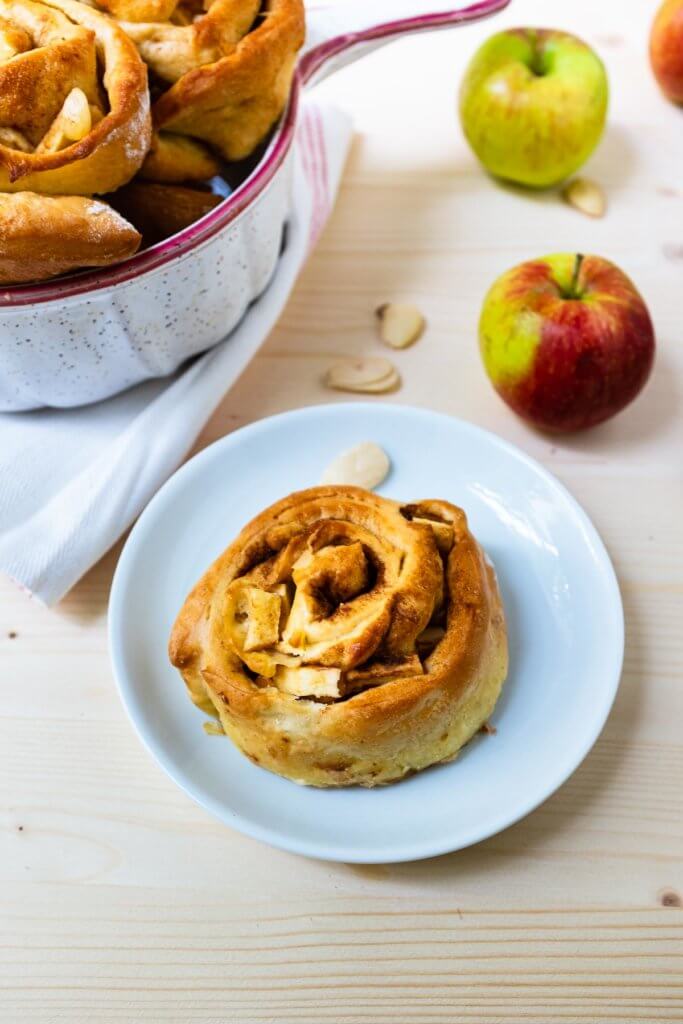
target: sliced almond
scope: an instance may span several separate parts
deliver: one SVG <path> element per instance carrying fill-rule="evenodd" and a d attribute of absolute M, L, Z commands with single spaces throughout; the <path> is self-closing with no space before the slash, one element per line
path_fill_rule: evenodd
<path fill-rule="evenodd" d="M 84 137 L 91 130 L 92 116 L 90 105 L 84 92 L 78 88 L 73 88 L 66 98 L 62 108 L 62 113 L 65 135 L 69 140 L 78 141 Z"/>
<path fill-rule="evenodd" d="M 426 326 L 426 321 L 422 313 L 416 306 L 406 303 L 386 303 L 377 308 L 376 315 L 378 320 L 379 336 L 384 343 L 395 349 L 403 349 L 415 343 L 421 336 Z"/>
<path fill-rule="evenodd" d="M 386 393 L 398 387 L 401 381 L 399 373 L 388 359 L 371 357 L 367 358 L 350 359 L 339 362 L 330 367 L 325 376 L 324 383 L 329 387 L 336 390 L 364 393 Z"/>
<path fill-rule="evenodd" d="M 389 393 L 398 390 L 401 384 L 401 376 L 395 368 L 390 375 L 383 379 L 368 385 L 363 389 L 355 389 L 368 394 L 376 394 Z"/>
<path fill-rule="evenodd" d="M 80 88 L 74 87 L 67 96 L 60 110 L 42 140 L 36 148 L 36 153 L 55 152 L 74 142 L 79 141 L 90 132 L 92 124 L 92 116 L 91 109 L 85 94 Z"/>
<path fill-rule="evenodd" d="M 563 191 L 563 195 L 566 201 L 585 215 L 595 218 L 603 217 L 607 208 L 607 202 L 604 192 L 598 184 L 588 179 L 578 178 L 568 184 Z"/>
<path fill-rule="evenodd" d="M 390 469 L 390 461 L 385 451 L 374 442 L 363 442 L 346 451 L 333 460 L 323 473 L 321 480 L 321 484 L 332 484 L 358 486 L 367 490 L 371 490 L 380 485 L 386 477 Z"/>

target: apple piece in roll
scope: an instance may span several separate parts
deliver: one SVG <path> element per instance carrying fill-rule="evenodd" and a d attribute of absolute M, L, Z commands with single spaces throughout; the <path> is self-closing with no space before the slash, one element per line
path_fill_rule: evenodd
<path fill-rule="evenodd" d="M 0 191 L 83 196 L 111 192 L 132 178 L 142 163 L 150 145 L 151 133 L 147 71 L 130 39 L 109 17 L 76 0 L 0 0 Z"/>
<path fill-rule="evenodd" d="M 392 782 L 434 764 L 451 760 L 491 716 L 507 673 L 507 641 L 504 615 L 495 573 L 469 529 L 464 511 L 444 501 L 427 501 L 403 505 L 355 487 L 323 486 L 290 495 L 256 517 L 208 570 L 185 601 L 173 628 L 169 648 L 171 662 L 179 669 L 195 704 L 219 719 L 224 732 L 255 763 L 299 783 L 317 786 L 379 785 Z"/>

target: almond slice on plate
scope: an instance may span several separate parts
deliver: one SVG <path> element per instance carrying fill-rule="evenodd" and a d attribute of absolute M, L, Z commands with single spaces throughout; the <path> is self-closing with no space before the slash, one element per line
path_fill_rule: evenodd
<path fill-rule="evenodd" d="M 382 358 L 370 357 L 344 360 L 334 364 L 330 367 L 325 375 L 324 382 L 326 386 L 336 390 L 364 393 L 385 393 L 393 390 L 400 385 L 401 380 L 398 371 L 389 360 Z"/>
<path fill-rule="evenodd" d="M 601 187 L 591 179 L 577 178 L 570 182 L 563 191 L 563 196 L 568 203 L 586 215 L 595 218 L 603 217 L 607 208 L 607 203 L 605 195 Z"/>
<path fill-rule="evenodd" d="M 390 468 L 390 461 L 385 451 L 379 446 L 372 442 L 363 442 L 344 452 L 332 461 L 325 470 L 321 478 L 321 484 L 332 484 L 357 486 L 370 491 L 379 485 L 386 477 Z"/>
<path fill-rule="evenodd" d="M 376 315 L 378 320 L 379 336 L 384 343 L 395 349 L 403 349 L 413 344 L 421 337 L 426 325 L 426 321 L 422 313 L 416 306 L 406 303 L 385 303 L 377 308 Z"/>

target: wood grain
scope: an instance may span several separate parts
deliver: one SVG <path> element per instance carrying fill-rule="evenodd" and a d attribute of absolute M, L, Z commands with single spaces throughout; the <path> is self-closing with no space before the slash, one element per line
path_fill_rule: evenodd
<path fill-rule="evenodd" d="M 335 358 L 349 354 L 386 354 L 373 334 L 372 310 L 392 297 L 415 301 L 429 318 L 428 332 L 416 347 L 393 355 L 406 382 L 394 401 L 423 405 L 472 420 L 520 445 L 563 480 L 593 517 L 616 563 L 628 622 L 623 682 L 606 730 L 583 765 L 556 795 L 522 823 L 468 851 L 416 864 L 364 867 L 318 863 L 277 852 L 219 826 L 178 791 L 143 752 L 118 703 L 107 659 L 105 608 L 118 547 L 90 572 L 56 611 L 47 611 L 0 579 L 0 1020 L 5 1024 L 174 1024 L 328 1021 L 338 1024 L 537 1024 L 683 1020 L 683 555 L 681 276 L 683 272 L 683 114 L 660 99 L 645 62 L 651 0 L 551 5 L 541 0 L 516 0 L 499 24 L 549 24 L 575 30 L 599 47 L 614 86 L 609 130 L 585 172 L 602 184 L 610 200 L 607 218 L 590 222 L 552 195 L 531 195 L 495 185 L 479 170 L 456 129 L 454 94 L 465 60 L 494 25 L 400 42 L 325 83 L 319 93 L 353 111 L 358 130 L 336 211 L 276 330 L 209 423 L 198 447 L 254 419 L 304 404 L 340 400 L 321 386 L 322 373 Z M 507 411 L 484 379 L 475 341 L 481 299 L 494 276 L 518 260 L 562 249 L 600 252 L 632 274 L 652 309 L 660 342 L 656 374 L 629 412 L 584 437 L 550 440 L 530 431 Z"/>

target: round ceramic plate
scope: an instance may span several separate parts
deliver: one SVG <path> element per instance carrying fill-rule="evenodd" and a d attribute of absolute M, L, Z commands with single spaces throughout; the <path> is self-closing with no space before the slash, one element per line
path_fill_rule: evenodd
<path fill-rule="evenodd" d="M 407 407 L 362 403 L 313 407 L 260 421 L 222 439 L 187 463 L 157 494 L 132 531 L 119 562 L 110 600 L 110 642 L 114 671 L 125 706 L 144 744 L 173 780 L 206 809 L 232 827 L 284 849 L 319 858 L 364 863 L 418 859 L 458 849 L 484 839 L 521 818 L 550 796 L 578 766 L 600 733 L 616 694 L 623 657 L 623 614 L 617 581 L 606 550 L 587 516 L 564 488 L 538 464 L 499 438 L 453 418 Z M 434 767 L 397 784 L 377 789 L 318 790 L 299 786 L 251 764 L 227 739 L 204 733 L 205 716 L 190 703 L 180 676 L 169 664 L 166 651 L 171 625 L 190 587 L 251 517 L 284 495 L 318 483 L 327 464 L 343 450 L 366 439 L 379 443 L 391 455 L 392 471 L 379 490 L 385 496 L 407 501 L 430 497 L 447 499 L 465 508 L 473 531 L 497 567 L 506 612 L 510 645 L 510 673 L 492 720 L 496 735 L 478 735 L 451 764 Z"/>

